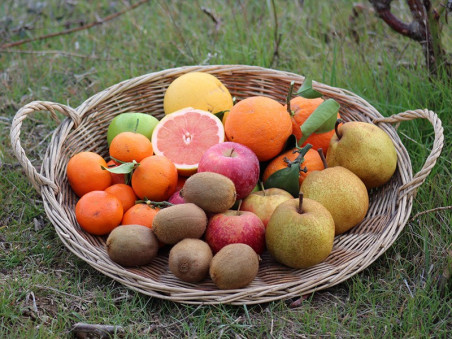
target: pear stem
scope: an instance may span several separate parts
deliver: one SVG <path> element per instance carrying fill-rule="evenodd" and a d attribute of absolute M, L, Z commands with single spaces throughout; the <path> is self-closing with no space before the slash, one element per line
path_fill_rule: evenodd
<path fill-rule="evenodd" d="M 240 199 L 239 202 L 237 209 L 237 215 L 240 215 L 240 211 L 241 205 L 243 201 L 244 200 Z"/>
<path fill-rule="evenodd" d="M 324 149 L 320 148 L 317 150 L 319 154 L 325 169 L 328 168 L 328 167 L 325 156 L 323 152 L 323 150 Z"/>
<path fill-rule="evenodd" d="M 266 194 L 264 185 L 263 181 L 259 181 L 259 185 L 260 185 L 262 191 L 263 191 L 265 197 Z"/>
<path fill-rule="evenodd" d="M 339 124 L 343 123 L 345 122 L 341 119 L 337 119 L 336 123 L 335 124 L 335 132 L 339 140 L 340 138 L 341 140 L 342 135 L 339 133 L 338 128 Z"/>
<path fill-rule="evenodd" d="M 299 192 L 299 198 L 298 213 L 301 214 L 303 213 L 302 205 L 303 203 L 303 193 L 301 192 Z"/>

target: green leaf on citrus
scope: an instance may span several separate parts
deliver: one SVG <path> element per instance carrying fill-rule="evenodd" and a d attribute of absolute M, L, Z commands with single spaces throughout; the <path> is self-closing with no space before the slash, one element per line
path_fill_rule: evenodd
<path fill-rule="evenodd" d="M 310 77 L 306 77 L 303 83 L 303 84 L 295 94 L 303 97 L 308 99 L 312 99 L 322 97 L 322 93 L 321 93 L 317 91 L 312 88 L 312 80 Z"/>
<path fill-rule="evenodd" d="M 315 132 L 318 133 L 322 133 L 330 131 L 334 128 L 340 106 L 334 99 L 327 99 L 316 108 L 315 110 L 301 126 L 302 137 L 298 141 L 298 145 L 302 145 L 311 134 Z"/>

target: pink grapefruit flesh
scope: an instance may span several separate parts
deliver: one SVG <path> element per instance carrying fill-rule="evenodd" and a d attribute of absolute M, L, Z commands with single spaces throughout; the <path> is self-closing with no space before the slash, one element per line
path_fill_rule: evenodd
<path fill-rule="evenodd" d="M 187 176 L 196 172 L 200 160 L 204 152 L 210 147 L 224 141 L 224 128 L 221 120 L 211 113 L 206 111 L 190 108 L 185 108 L 170 114 L 162 118 L 155 128 L 152 137 L 152 143 L 155 154 L 165 156 L 173 162 L 181 175 Z"/>

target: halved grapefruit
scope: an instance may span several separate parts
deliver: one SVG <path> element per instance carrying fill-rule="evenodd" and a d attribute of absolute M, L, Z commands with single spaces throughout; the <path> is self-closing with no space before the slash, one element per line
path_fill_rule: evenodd
<path fill-rule="evenodd" d="M 188 176 L 196 172 L 199 161 L 206 150 L 215 144 L 223 142 L 225 136 L 223 124 L 219 118 L 207 111 L 191 108 L 189 107 L 170 114 L 162 118 L 155 128 L 152 137 L 152 143 L 155 155 L 164 155 L 172 161 L 181 175 Z"/>

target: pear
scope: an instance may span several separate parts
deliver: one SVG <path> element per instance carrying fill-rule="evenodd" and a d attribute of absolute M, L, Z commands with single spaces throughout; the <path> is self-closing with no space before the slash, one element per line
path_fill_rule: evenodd
<path fill-rule="evenodd" d="M 294 268 L 307 268 L 317 264 L 325 260 L 332 251 L 335 232 L 334 221 L 329 211 L 319 203 L 313 200 L 304 198 L 302 193 L 298 199 L 290 199 L 280 204 L 274 211 L 268 223 L 266 231 L 266 242 L 267 248 L 272 256 L 279 262 L 287 266 Z"/>
<path fill-rule="evenodd" d="M 354 121 L 344 123 L 340 126 L 336 122 L 336 133 L 331 139 L 326 158 L 327 163 L 329 167 L 340 166 L 347 168 L 358 176 L 364 183 L 368 189 L 378 187 L 388 182 L 395 172 L 397 163 L 397 154 L 394 144 L 388 134 L 376 125 L 370 123 Z"/>
<path fill-rule="evenodd" d="M 300 189 L 306 198 L 312 199 L 322 204 L 331 214 L 334 220 L 336 235 L 344 233 L 353 227 L 363 220 L 367 212 L 369 205 L 369 198 L 367 188 L 359 177 L 349 170 L 340 166 L 326 168 L 321 171 L 315 171 L 305 178 Z"/>

